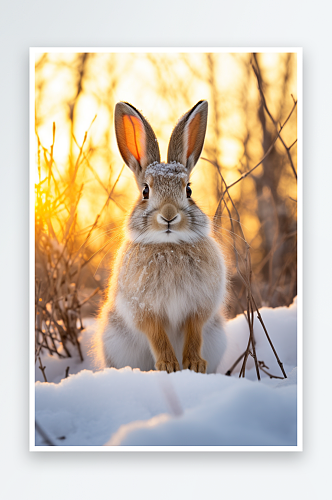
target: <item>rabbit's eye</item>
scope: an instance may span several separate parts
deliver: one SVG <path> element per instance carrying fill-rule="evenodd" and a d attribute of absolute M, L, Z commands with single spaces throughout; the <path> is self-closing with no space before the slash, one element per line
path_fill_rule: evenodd
<path fill-rule="evenodd" d="M 150 186 L 146 185 L 145 186 L 142 193 L 143 195 L 143 199 L 149 199 L 149 187 Z"/>
<path fill-rule="evenodd" d="M 186 190 L 187 198 L 190 198 L 192 194 L 192 189 L 190 188 L 190 184 L 188 183 L 186 187 Z"/>

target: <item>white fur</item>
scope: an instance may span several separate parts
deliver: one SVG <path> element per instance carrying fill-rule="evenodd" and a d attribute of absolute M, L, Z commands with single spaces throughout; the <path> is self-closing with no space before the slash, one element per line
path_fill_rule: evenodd
<path fill-rule="evenodd" d="M 119 331 L 109 324 L 108 324 L 103 333 L 102 340 L 104 345 L 104 349 L 109 356 L 112 366 L 119 369 L 127 366 L 136 367 L 143 371 L 149 371 L 154 369 L 154 364 L 155 362 L 151 352 L 148 340 L 145 335 L 137 330 L 133 329 L 131 338 L 127 338 Z"/>
<path fill-rule="evenodd" d="M 202 230 L 200 227 L 201 233 L 200 235 L 189 230 L 175 231 L 177 230 L 171 230 L 171 232 L 166 232 L 166 230 L 153 231 L 149 231 L 141 235 L 134 231 L 129 231 L 129 235 L 131 240 L 132 241 L 149 244 L 150 243 L 177 243 L 175 244 L 184 243 L 193 243 L 197 241 L 208 232 L 208 229 L 203 228 Z"/>

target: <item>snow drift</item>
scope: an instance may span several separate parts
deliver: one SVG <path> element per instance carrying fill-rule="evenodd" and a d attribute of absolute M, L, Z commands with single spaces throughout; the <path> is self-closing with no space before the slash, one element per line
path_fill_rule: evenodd
<path fill-rule="evenodd" d="M 296 327 L 297 309 L 295 300 L 292 306 L 273 309 L 263 308 L 261 313 L 270 336 L 287 373 L 287 379 L 271 379 L 261 371 L 262 380 L 258 383 L 252 359 L 248 360 L 245 380 L 237 378 L 241 362 L 230 377 L 224 375 L 239 355 L 245 350 L 248 339 L 248 329 L 244 315 L 227 322 L 228 347 L 226 354 L 219 366 L 217 374 L 199 374 L 186 370 L 171 374 L 156 371 L 146 372 L 130 368 L 93 371 L 92 361 L 86 356 L 90 338 L 95 326 L 94 320 L 89 320 L 82 342 L 86 359 L 82 365 L 77 358 L 59 360 L 45 354 L 42 359 L 49 383 L 37 381 L 36 386 L 36 420 L 55 445 L 62 446 L 114 446 L 297 446 L 297 340 Z M 258 360 L 263 360 L 270 373 L 283 377 L 259 322 L 255 319 L 255 334 Z M 36 431 L 36 446 L 45 446 L 43 439 Z M 70 366 L 69 378 L 64 379 L 66 366 Z M 41 381 L 42 374 L 36 366 L 36 376 Z"/>

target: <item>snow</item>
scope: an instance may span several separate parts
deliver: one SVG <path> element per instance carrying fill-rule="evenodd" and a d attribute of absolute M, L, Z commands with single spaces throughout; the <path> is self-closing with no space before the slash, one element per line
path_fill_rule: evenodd
<path fill-rule="evenodd" d="M 163 163 L 154 162 L 148 166 L 145 172 L 145 178 L 149 175 L 162 177 L 171 178 L 175 176 L 179 178 L 184 178 L 185 180 L 188 176 L 188 173 L 185 167 L 181 164 L 176 162 L 172 162 L 167 164 Z"/>
<path fill-rule="evenodd" d="M 41 382 L 43 378 L 37 362 L 35 391 L 36 420 L 56 446 L 108 446 L 111 450 L 115 446 L 271 446 L 297 446 L 297 308 L 296 300 L 291 306 L 273 309 L 263 307 L 260 311 L 276 350 L 287 374 L 287 379 L 271 379 L 261 371 L 262 380 L 258 383 L 252 357 L 248 359 L 245 379 L 238 377 L 241 362 L 230 376 L 223 375 L 245 349 L 248 339 L 248 328 L 243 315 L 228 322 L 226 326 L 228 345 L 225 356 L 219 366 L 217 374 L 199 374 L 186 370 L 170 374 L 155 371 L 145 372 L 132 368 L 95 370 L 92 359 L 88 356 L 90 339 L 96 325 L 95 320 L 89 318 L 81 343 L 85 360 L 82 364 L 77 357 L 61 360 L 44 354 L 42 360 L 49 383 Z M 255 319 L 254 328 L 255 332 L 257 357 L 265 363 L 268 372 L 283 377 L 259 321 Z M 46 446 L 40 435 L 36 432 L 36 446 Z M 70 366 L 69 377 L 64 379 L 67 366 Z"/>

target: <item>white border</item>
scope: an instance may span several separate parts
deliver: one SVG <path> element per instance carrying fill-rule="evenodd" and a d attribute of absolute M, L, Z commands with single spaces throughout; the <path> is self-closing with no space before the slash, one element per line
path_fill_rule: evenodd
<path fill-rule="evenodd" d="M 297 98 L 298 102 L 297 107 L 297 135 L 298 139 L 297 144 L 297 172 L 298 176 L 297 191 L 297 271 L 297 378 L 297 444 L 299 451 L 303 451 L 303 52 L 301 48 L 297 52 Z"/>
<path fill-rule="evenodd" d="M 29 398 L 29 448 L 31 452 L 35 447 L 35 389 L 35 365 L 34 361 L 35 355 L 35 266 L 35 196 L 36 170 L 33 144 L 35 131 L 35 58 L 34 51 L 30 50 L 29 71 L 29 95 L 30 99 L 29 112 L 29 341 L 29 385 L 30 391 Z"/>
<path fill-rule="evenodd" d="M 303 451 L 303 52 L 302 48 L 296 47 L 183 47 L 113 47 L 109 48 L 101 47 L 30 47 L 29 74 L 29 99 L 30 103 L 29 120 L 29 142 L 30 146 L 29 159 L 30 166 L 29 199 L 29 320 L 30 341 L 29 346 L 30 363 L 29 368 L 29 450 L 53 452 L 65 451 L 72 452 L 81 451 L 124 452 L 133 451 L 137 452 L 160 451 L 172 452 L 177 451 L 185 452 L 192 451 L 210 451 L 214 452 L 225 451 L 294 451 Z M 149 53 L 170 53 L 174 52 L 197 53 L 246 53 L 253 52 L 278 53 L 291 52 L 297 54 L 297 111 L 298 139 L 297 143 L 298 153 L 297 171 L 298 175 L 297 220 L 298 242 L 297 246 L 298 256 L 298 271 L 297 282 L 298 286 L 297 311 L 297 446 L 130 446 L 126 447 L 118 446 L 35 446 L 35 366 L 34 361 L 35 349 L 34 345 L 35 339 L 34 328 L 35 264 L 34 190 L 36 172 L 33 143 L 34 139 L 35 119 L 35 54 L 44 52 L 55 53 L 85 52 L 92 53 Z"/>

